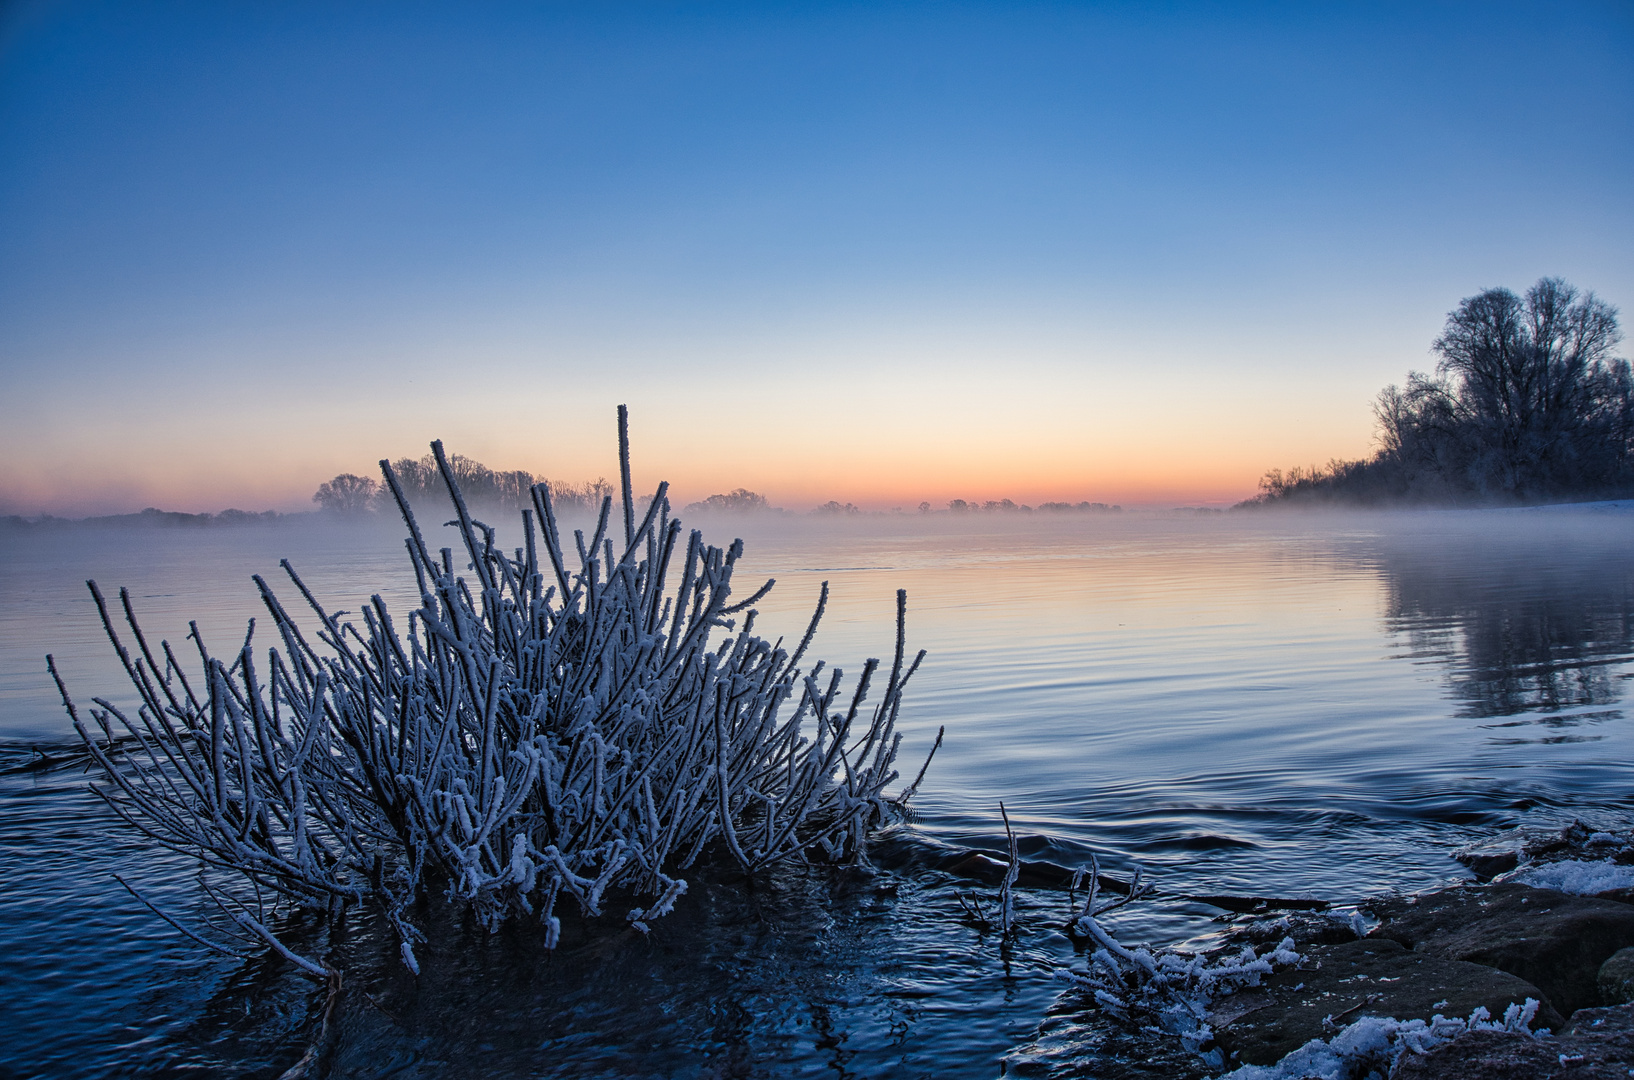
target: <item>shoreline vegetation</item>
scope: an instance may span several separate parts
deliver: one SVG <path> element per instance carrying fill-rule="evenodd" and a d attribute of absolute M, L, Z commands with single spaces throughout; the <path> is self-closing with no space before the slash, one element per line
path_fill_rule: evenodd
<path fill-rule="evenodd" d="M 1628 360 L 1612 355 L 1622 338 L 1617 308 L 1556 278 L 1543 278 L 1520 296 L 1506 288 L 1489 289 L 1461 301 L 1430 348 L 1439 359 L 1434 374 L 1410 371 L 1405 386 L 1388 385 L 1374 401 L 1377 449 L 1371 457 L 1265 472 L 1258 496 L 1238 504 L 1238 509 L 1290 506 L 1376 507 L 1381 508 L 1518 506 L 1634 497 L 1634 381 Z"/>
<path fill-rule="evenodd" d="M 88 581 L 106 633 L 141 704 L 131 713 L 102 698 L 80 711 L 48 654 L 47 667 L 99 776 L 93 790 L 125 824 L 157 845 L 201 860 L 200 886 L 215 909 L 188 928 L 127 885 L 137 900 L 200 945 L 242 959 L 270 948 L 338 993 L 342 974 L 320 956 L 299 956 L 278 932 L 295 910 L 338 921 L 349 908 L 374 912 L 395 934 L 404 966 L 417 975 L 424 909 L 439 895 L 492 931 L 524 915 L 544 925 L 547 950 L 563 931 L 557 903 L 569 895 L 587 920 L 616 904 L 641 935 L 677 905 L 702 867 L 717 862 L 747 876 L 784 864 L 865 865 L 868 832 L 903 814 L 941 742 L 940 732 L 912 784 L 894 766 L 903 739 L 896 726 L 904 689 L 926 655 L 905 649 L 906 592 L 897 590 L 895 653 L 886 665 L 870 658 L 851 676 L 805 656 L 828 602 L 826 582 L 804 636 L 792 650 L 754 635 L 755 605 L 776 582 L 739 596 L 732 580 L 744 543 L 714 548 L 671 516 L 665 483 L 638 511 L 631 487 L 626 410 L 619 407 L 620 498 L 604 491 L 593 536 L 563 544 L 552 487 L 538 484 L 521 514 L 527 545 L 509 554 L 496 546 L 494 529 L 473 518 L 455 469 L 438 442 L 431 447 L 464 550 L 432 552 L 394 465 L 380 467 L 403 522 L 421 606 L 394 616 L 377 593 L 354 622 L 323 607 L 286 560 L 281 566 L 315 618 L 299 624 L 262 577 L 254 576 L 279 644 L 257 655 L 254 620 L 237 656 L 210 654 L 193 626 L 201 672 L 145 636 L 125 589 L 116 608 Z"/>

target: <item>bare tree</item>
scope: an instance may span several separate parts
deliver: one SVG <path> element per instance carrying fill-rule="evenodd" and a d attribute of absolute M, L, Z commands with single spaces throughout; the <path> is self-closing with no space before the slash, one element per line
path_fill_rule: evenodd
<path fill-rule="evenodd" d="M 375 497 L 379 485 L 374 480 L 349 473 L 343 473 L 321 485 L 313 496 L 313 501 L 326 511 L 348 514 L 360 513 L 369 509 Z"/>
<path fill-rule="evenodd" d="M 1411 371 L 1405 387 L 1389 386 L 1375 400 L 1378 452 L 1370 458 L 1264 475 L 1257 503 L 1289 502 L 1396 503 L 1403 502 L 1480 503 L 1622 495 L 1634 488 L 1634 378 L 1627 360 L 1612 355 L 1622 337 L 1615 307 L 1556 278 L 1542 278 L 1522 296 L 1499 287 L 1462 300 L 1431 347 L 1440 360 L 1434 376 Z"/>
<path fill-rule="evenodd" d="M 1602 411 L 1595 397 L 1612 372 L 1612 351 L 1621 339 L 1616 309 L 1590 293 L 1584 294 L 1558 278 L 1543 278 L 1521 297 L 1504 288 L 1490 289 L 1462 301 L 1431 348 L 1441 358 L 1437 372 L 1451 381 L 1444 391 L 1472 452 L 1468 464 L 1477 487 L 1503 495 L 1523 496 L 1575 485 L 1585 467 L 1585 436 L 1603 436 L 1594 422 Z"/>

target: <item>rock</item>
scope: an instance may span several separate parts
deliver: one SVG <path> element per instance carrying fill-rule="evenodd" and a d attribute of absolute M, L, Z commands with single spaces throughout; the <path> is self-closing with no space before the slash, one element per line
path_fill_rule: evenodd
<path fill-rule="evenodd" d="M 1568 1024 L 1561 1034 L 1562 1039 L 1577 1039 L 1590 1037 L 1607 1040 L 1607 1045 L 1614 1044 L 1622 1048 L 1624 1064 L 1634 1064 L 1634 1004 L 1582 1009 L 1573 1014 Z"/>
<path fill-rule="evenodd" d="M 1325 901 L 1313 898 L 1270 897 L 1226 894 L 1176 896 L 1175 899 L 1206 904 L 1233 912 L 1258 914 L 1281 910 L 1322 911 L 1330 905 Z M 996 885 L 1002 882 L 1009 868 L 1008 860 L 975 850 L 957 850 L 930 863 L 953 877 Z M 1018 867 L 1017 885 L 1024 887 L 1070 890 L 1079 872 L 1050 862 L 1038 860 L 1022 860 Z M 1131 883 L 1102 874 L 1099 878 L 1101 891 L 1126 896 Z"/>
<path fill-rule="evenodd" d="M 1390 1074 L 1391 1080 L 1541 1080 L 1563 1070 L 1562 1052 L 1553 1040 L 1545 1041 L 1512 1033 L 1477 1031 L 1468 1033 L 1424 1055 L 1404 1054 Z M 1601 1080 L 1628 1080 L 1626 1069 L 1618 1065 L 1615 1072 L 1603 1070 L 1587 1071 L 1574 1067 L 1569 1075 L 1574 1078 Z"/>
<path fill-rule="evenodd" d="M 1580 1009 L 1557 1038 L 1539 1039 L 1512 1033 L 1481 1031 L 1468 1033 L 1424 1055 L 1405 1054 L 1397 1063 L 1390 1080 L 1538 1080 L 1549 1076 L 1578 1080 L 1628 1080 L 1634 1060 L 1634 1004 L 1606 1008 Z"/>
<path fill-rule="evenodd" d="M 1529 857 L 1536 858 L 1547 855 L 1579 851 L 1583 849 L 1590 837 L 1594 834 L 1594 830 L 1579 820 L 1574 820 L 1555 834 L 1541 836 L 1529 837 L 1524 845 L 1524 851 Z"/>
<path fill-rule="evenodd" d="M 1231 1062 L 1270 1065 L 1313 1038 L 1330 1038 L 1340 1027 L 1364 1016 L 1428 1020 L 1437 1014 L 1464 1019 L 1479 1006 L 1500 1017 L 1507 1006 L 1530 997 L 1543 1001 L 1537 986 L 1489 967 L 1409 951 L 1390 939 L 1369 938 L 1336 945 L 1315 945 L 1301 950 L 1306 965 L 1267 976 L 1262 985 L 1216 1001 L 1210 1015 L 1216 1041 Z M 1565 1022 L 1544 1003 L 1536 1023 L 1557 1028 Z M 1336 1026 L 1324 1026 L 1324 1019 L 1332 1016 Z"/>
<path fill-rule="evenodd" d="M 1580 821 L 1574 821 L 1561 829 L 1544 832 L 1515 830 L 1462 848 L 1453 853 L 1453 858 L 1471 871 L 1482 882 L 1510 872 L 1527 863 L 1547 863 L 1564 859 L 1588 858 L 1605 859 L 1622 864 L 1634 863 L 1634 837 L 1598 831 Z"/>
<path fill-rule="evenodd" d="M 1416 951 L 1440 957 L 1488 965 L 1527 981 L 1541 989 L 1550 1003 L 1563 1014 L 1601 1004 L 1596 978 L 1600 967 L 1617 950 L 1634 945 L 1634 906 L 1608 900 L 1572 896 L 1512 882 L 1482 887 L 1459 886 L 1415 898 L 1376 900 L 1367 906 L 1382 922 L 1370 936 L 1392 939 Z"/>
<path fill-rule="evenodd" d="M 1354 941 L 1362 936 L 1354 925 L 1341 915 L 1296 912 L 1276 918 L 1263 917 L 1246 919 L 1231 926 L 1224 936 L 1224 943 L 1238 949 L 1245 944 L 1257 946 L 1276 944 L 1284 938 L 1291 938 L 1297 947 L 1320 944 L 1336 944 Z"/>
<path fill-rule="evenodd" d="M 1597 983 L 1602 1002 L 1607 1005 L 1618 1005 L 1634 1002 L 1634 948 L 1624 948 L 1615 953 L 1603 963 L 1599 969 Z"/>
<path fill-rule="evenodd" d="M 1511 833 L 1488 841 L 1463 848 L 1453 853 L 1453 858 L 1468 869 L 1480 880 L 1485 881 L 1514 869 L 1519 865 L 1522 855 L 1523 838 Z"/>

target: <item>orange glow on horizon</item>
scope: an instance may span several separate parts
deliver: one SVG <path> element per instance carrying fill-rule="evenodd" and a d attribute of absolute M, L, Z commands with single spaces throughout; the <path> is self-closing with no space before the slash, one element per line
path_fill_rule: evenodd
<path fill-rule="evenodd" d="M 79 516 L 138 511 L 148 506 L 194 513 L 227 509 L 305 511 L 318 485 L 343 471 L 377 478 L 380 458 L 423 457 L 433 435 L 449 449 L 498 470 L 525 469 L 540 479 L 576 482 L 617 476 L 614 402 L 629 402 L 635 482 L 644 493 L 668 479 L 675 506 L 742 487 L 763 494 L 774 505 L 800 513 L 832 500 L 873 510 L 945 508 L 949 500 L 1167 505 L 1228 504 L 1253 496 L 1265 470 L 1368 454 L 1371 423 L 1364 394 L 1345 386 L 1322 388 L 1330 399 L 1320 409 L 1225 372 L 1167 374 L 1153 385 L 1128 372 L 1112 377 L 1040 365 L 1026 377 L 995 381 L 974 367 L 929 390 L 910 372 L 876 376 L 869 395 L 845 403 L 843 411 L 766 410 L 756 398 L 720 403 L 673 379 L 640 382 L 600 394 L 574 393 L 560 410 L 530 405 L 497 422 L 483 386 L 458 384 L 442 397 L 415 391 L 357 414 L 344 393 L 313 402 L 293 400 L 249 415 L 211 397 L 192 402 L 187 425 L 150 425 L 126 416 L 91 428 L 75 422 L 70 402 L 45 402 L 11 438 L 28 452 L 13 455 L 0 482 L 0 514 Z M 769 385 L 791 401 L 802 401 L 792 374 Z M 519 393 L 518 401 L 551 403 L 550 392 Z"/>
<path fill-rule="evenodd" d="M 674 460 L 668 469 L 635 466 L 637 490 L 649 493 L 660 480 L 669 480 L 671 501 L 677 507 L 741 487 L 757 492 L 782 509 L 800 513 L 831 500 L 853 503 L 865 510 L 916 510 L 922 501 L 942 511 L 953 498 L 976 502 L 1007 500 L 1036 507 L 1043 502 L 1100 502 L 1125 506 L 1234 503 L 1254 495 L 1265 468 L 1293 465 L 1298 459 L 1264 462 L 1240 452 L 1212 460 L 1063 462 L 1054 471 L 1011 461 L 897 459 L 882 468 L 868 462 L 779 460 L 768 455 L 736 464 Z M 319 484 L 344 471 L 378 478 L 374 461 L 285 462 L 278 468 L 235 468 L 230 460 L 201 463 L 188 470 L 150 471 L 129 460 L 87 475 L 66 467 L 10 478 L 0 496 L 0 513 L 75 517 L 136 512 L 147 506 L 192 513 L 215 513 L 227 508 L 297 512 L 315 508 L 310 498 Z M 526 468 L 538 479 L 575 483 L 600 477 L 616 480 L 617 466 L 588 469 L 532 467 L 511 457 L 468 455 L 496 469 Z"/>

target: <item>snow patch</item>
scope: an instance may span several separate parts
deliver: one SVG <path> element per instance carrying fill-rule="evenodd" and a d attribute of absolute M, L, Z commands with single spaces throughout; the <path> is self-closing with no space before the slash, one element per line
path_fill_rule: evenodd
<path fill-rule="evenodd" d="M 1555 862 L 1525 866 L 1502 876 L 1499 880 L 1516 882 L 1538 888 L 1547 889 L 1575 895 L 1592 895 L 1618 889 L 1634 888 L 1634 866 L 1625 866 L 1602 860 L 1566 860 Z"/>

